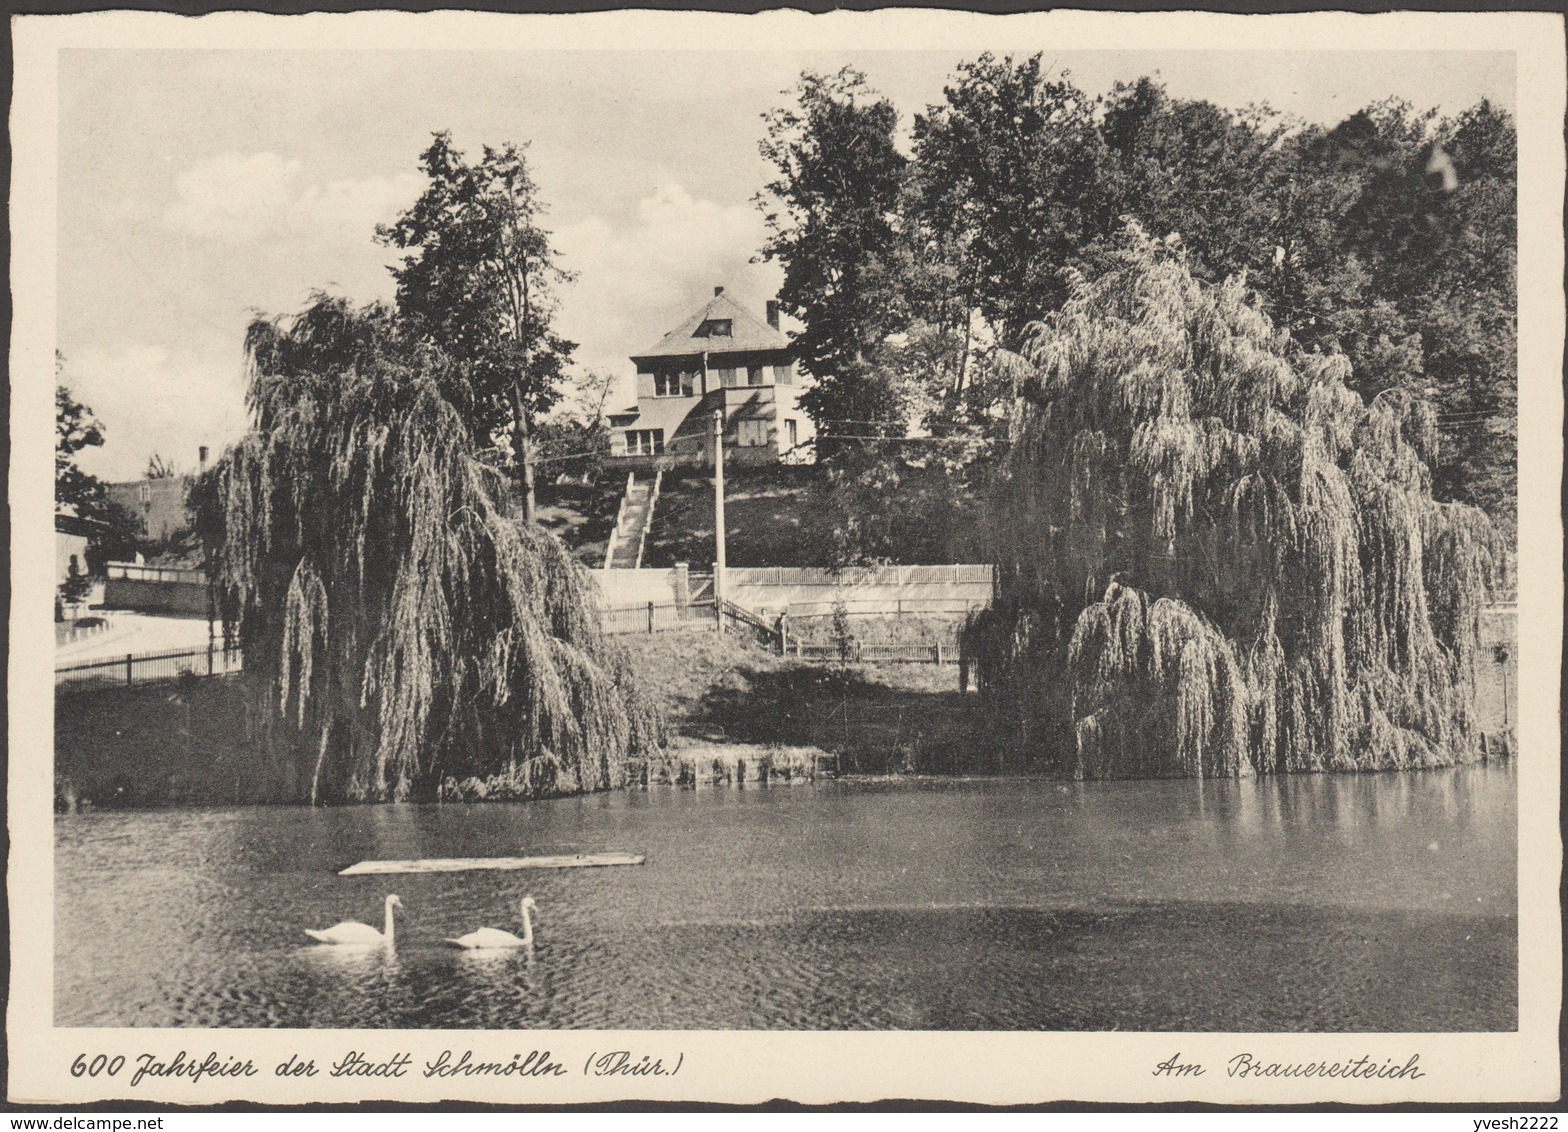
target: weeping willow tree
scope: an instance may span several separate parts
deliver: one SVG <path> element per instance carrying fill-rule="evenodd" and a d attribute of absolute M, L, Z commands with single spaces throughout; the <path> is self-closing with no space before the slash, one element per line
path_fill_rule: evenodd
<path fill-rule="evenodd" d="M 1389 390 L 1368 403 L 1346 386 L 1350 368 L 1341 356 L 1303 353 L 1250 304 L 1242 278 L 1211 287 L 1192 278 L 1178 248 L 1131 230 L 1113 267 L 1095 281 L 1077 279 L 1069 302 L 1036 330 L 1017 368 L 1010 447 L 996 497 L 999 600 L 966 634 L 984 688 L 1005 703 L 1022 751 L 1044 751 L 1078 776 L 1212 775 L 1433 766 L 1471 758 L 1480 741 L 1469 710 L 1482 604 L 1495 579 L 1500 549 L 1487 517 L 1472 507 L 1434 501 L 1428 469 L 1436 440 L 1433 409 L 1405 391 Z"/>
<path fill-rule="evenodd" d="M 490 782 L 514 797 L 601 789 L 621 783 L 625 758 L 658 742 L 659 720 L 634 689 L 632 672 L 599 628 L 589 581 L 554 538 L 520 522 L 503 473 L 479 460 L 461 417 L 439 390 L 452 384 L 454 362 L 436 349 L 407 343 L 389 312 L 321 297 L 295 318 L 253 322 L 248 332 L 250 433 L 227 453 L 209 490 L 216 512 L 205 524 L 225 620 L 240 632 L 259 743 L 288 792 L 314 801 L 431 797 L 444 782 Z"/>

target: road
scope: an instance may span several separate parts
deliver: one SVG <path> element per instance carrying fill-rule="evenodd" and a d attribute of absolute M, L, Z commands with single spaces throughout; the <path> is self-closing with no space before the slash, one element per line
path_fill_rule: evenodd
<path fill-rule="evenodd" d="M 209 637 L 209 627 L 206 619 L 166 617 L 129 611 L 94 611 L 94 615 L 108 617 L 111 626 L 104 632 L 56 648 L 54 664 L 56 668 L 111 658 L 122 658 L 128 653 L 139 654 L 177 648 L 205 648 Z"/>

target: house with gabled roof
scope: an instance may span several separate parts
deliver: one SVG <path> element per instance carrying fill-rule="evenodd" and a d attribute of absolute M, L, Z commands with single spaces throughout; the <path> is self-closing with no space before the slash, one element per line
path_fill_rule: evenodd
<path fill-rule="evenodd" d="M 722 412 L 726 462 L 755 464 L 805 460 L 815 431 L 797 404 L 800 391 L 789 342 L 778 327 L 778 303 L 768 302 L 766 322 L 715 287 L 713 298 L 642 353 L 631 357 L 636 367 L 635 404 L 609 415 L 612 458 L 626 465 L 711 463 L 714 412 Z"/>

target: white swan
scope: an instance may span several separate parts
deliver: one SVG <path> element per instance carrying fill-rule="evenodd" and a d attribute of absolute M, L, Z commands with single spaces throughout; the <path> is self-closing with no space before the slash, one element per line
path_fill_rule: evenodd
<path fill-rule="evenodd" d="M 394 920 L 393 909 L 403 907 L 398 895 L 387 895 L 385 902 L 385 931 L 380 932 L 366 924 L 350 921 L 341 922 L 325 930 L 304 929 L 306 934 L 320 943 L 346 945 L 381 945 L 392 946 L 394 942 Z"/>
<path fill-rule="evenodd" d="M 447 938 L 445 942 L 466 949 L 477 949 L 533 947 L 533 932 L 530 911 L 538 907 L 531 896 L 526 896 L 521 901 L 520 908 L 523 926 L 523 936 L 519 937 L 502 929 L 483 928 L 456 938 Z"/>

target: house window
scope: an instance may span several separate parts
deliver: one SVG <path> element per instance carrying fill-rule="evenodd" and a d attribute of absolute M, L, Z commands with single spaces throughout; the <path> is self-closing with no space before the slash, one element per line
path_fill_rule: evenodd
<path fill-rule="evenodd" d="M 765 383 L 764 374 L 764 367 L 760 365 L 752 365 L 747 368 L 748 384 L 752 386 L 760 386 Z"/>
<path fill-rule="evenodd" d="M 785 364 L 783 365 L 775 365 L 773 368 L 774 380 L 776 384 L 783 385 L 787 385 L 792 383 L 791 365 Z"/>
<path fill-rule="evenodd" d="M 737 422 L 737 447 L 752 447 L 765 446 L 768 442 L 768 420 L 741 420 Z"/>
<path fill-rule="evenodd" d="M 719 367 L 716 371 L 719 377 L 721 386 L 728 388 L 737 387 L 738 383 L 737 369 L 731 367 Z"/>
<path fill-rule="evenodd" d="M 648 456 L 661 454 L 664 449 L 664 433 L 662 429 L 649 429 L 627 431 L 627 456 Z"/>
<path fill-rule="evenodd" d="M 789 418 L 785 420 L 787 444 L 789 448 L 792 449 L 798 446 L 797 420 L 793 418 Z"/>
<path fill-rule="evenodd" d="M 693 395 L 694 375 L 688 372 L 660 371 L 655 374 L 655 395 L 662 397 L 689 397 Z"/>
<path fill-rule="evenodd" d="M 732 337 L 732 319 L 708 319 L 701 323 L 695 334 L 696 337 L 720 337 L 727 338 Z"/>

